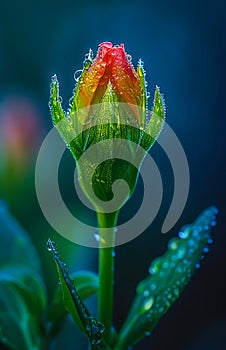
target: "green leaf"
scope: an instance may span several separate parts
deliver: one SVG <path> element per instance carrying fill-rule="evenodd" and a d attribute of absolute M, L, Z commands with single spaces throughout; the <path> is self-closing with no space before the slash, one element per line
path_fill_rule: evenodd
<path fill-rule="evenodd" d="M 43 315 L 46 305 L 46 294 L 40 271 L 40 262 L 36 251 L 29 237 L 13 217 L 9 214 L 5 204 L 0 201 L 0 231 L 1 235 L 0 256 L 0 341 L 7 343 L 10 348 L 27 350 L 40 349 L 42 346 L 42 323 Z"/>
<path fill-rule="evenodd" d="M 101 339 L 104 331 L 104 326 L 93 317 L 90 314 L 87 308 L 81 299 L 76 288 L 75 287 L 74 283 L 69 276 L 68 272 L 66 268 L 66 264 L 61 261 L 54 242 L 49 239 L 47 245 L 48 250 L 52 252 L 56 265 L 61 287 L 62 291 L 63 299 L 66 310 L 71 314 L 74 320 L 80 328 L 81 330 L 85 332 L 89 340 L 90 344 L 92 350 L 97 350 L 102 343 Z"/>
<path fill-rule="evenodd" d="M 150 334 L 155 326 L 161 318 L 178 298 L 190 280 L 192 275 L 200 265 L 200 260 L 204 258 L 204 253 L 208 251 L 208 244 L 212 243 L 212 239 L 210 236 L 212 228 L 216 223 L 217 208 L 211 207 L 202 213 L 194 223 L 183 227 L 179 233 L 179 238 L 175 238 L 171 239 L 168 245 L 168 251 L 162 256 L 153 261 L 149 270 L 150 276 L 145 280 L 140 282 L 137 288 L 137 293 L 128 316 L 120 332 L 119 348 L 125 349 L 129 346 L 134 344 L 146 335 Z"/>
<path fill-rule="evenodd" d="M 44 288 L 41 279 L 31 270 L 24 267 L 11 266 L 0 270 L 0 340 L 13 350 L 37 350 L 42 349 L 43 333 L 42 321 L 43 315 L 46 305 L 46 297 Z"/>
<path fill-rule="evenodd" d="M 98 276 L 95 273 L 87 271 L 80 271 L 70 275 L 70 278 L 73 282 L 81 299 L 83 300 L 97 293 L 99 282 Z M 62 297 L 62 291 L 59 285 L 56 291 L 50 306 L 48 315 L 48 319 L 51 323 L 51 336 L 53 337 L 57 334 L 61 327 L 67 315 L 67 311 L 65 308 Z M 76 323 L 80 323 L 79 317 L 76 321 Z M 75 320 L 76 315 L 74 315 Z"/>
<path fill-rule="evenodd" d="M 10 215 L 4 202 L 0 201 L 0 233 L 1 237 L 0 252 L 0 267 L 9 264 L 20 266 L 28 266 L 35 272 L 40 272 L 40 263 L 39 258 L 35 249 L 30 239 L 23 229 L 19 225 L 17 221 Z"/>

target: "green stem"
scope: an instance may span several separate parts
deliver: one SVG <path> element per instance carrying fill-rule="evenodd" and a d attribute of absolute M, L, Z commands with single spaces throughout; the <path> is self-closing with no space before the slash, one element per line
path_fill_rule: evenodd
<path fill-rule="evenodd" d="M 99 280 L 98 303 L 98 320 L 104 324 L 105 330 L 103 338 L 108 344 L 112 344 L 112 337 L 111 330 L 113 318 L 113 309 L 114 287 L 114 256 L 115 228 L 118 216 L 118 212 L 113 213 L 97 213 L 100 240 L 99 247 Z M 105 247 L 107 240 L 109 247 Z M 109 228 L 106 233 L 105 228 Z"/>

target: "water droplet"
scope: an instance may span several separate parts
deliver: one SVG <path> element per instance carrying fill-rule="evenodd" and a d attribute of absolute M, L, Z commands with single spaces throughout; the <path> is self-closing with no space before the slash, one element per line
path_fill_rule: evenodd
<path fill-rule="evenodd" d="M 95 92 L 96 88 L 96 85 L 89 85 L 89 91 L 91 92 Z"/>
<path fill-rule="evenodd" d="M 85 56 L 85 60 L 87 60 L 92 61 L 93 59 L 93 52 L 91 48 L 90 47 L 89 51 Z"/>
<path fill-rule="evenodd" d="M 198 262 L 195 266 L 197 269 L 200 268 L 200 264 Z"/>
<path fill-rule="evenodd" d="M 192 233 L 193 237 L 197 237 L 199 233 L 199 231 L 198 230 L 194 230 Z"/>
<path fill-rule="evenodd" d="M 77 83 L 78 82 L 82 72 L 84 71 L 80 70 L 77 70 L 74 74 L 74 79 Z"/>
<path fill-rule="evenodd" d="M 185 256 L 186 252 L 186 248 L 184 247 L 180 247 L 177 252 L 177 258 L 180 259 L 181 259 Z"/>
<path fill-rule="evenodd" d="M 141 313 L 143 313 L 151 309 L 152 306 L 154 302 L 154 298 L 152 297 L 148 299 L 146 299 L 143 303 L 143 304 L 141 308 Z"/>
<path fill-rule="evenodd" d="M 173 238 L 169 241 L 168 245 L 168 249 L 171 250 L 176 250 L 178 246 L 178 239 L 177 238 Z"/>
<path fill-rule="evenodd" d="M 151 334 L 151 332 L 147 331 L 145 332 L 145 336 L 150 336 Z"/>
<path fill-rule="evenodd" d="M 154 291 L 157 287 L 155 283 L 151 283 L 150 288 L 150 290 Z"/>
<path fill-rule="evenodd" d="M 168 299 L 172 299 L 172 294 L 170 293 L 167 294 Z"/>
<path fill-rule="evenodd" d="M 115 251 L 112 251 L 112 257 L 115 257 L 116 255 Z"/>
<path fill-rule="evenodd" d="M 128 62 L 132 62 L 132 56 L 128 54 L 126 55 L 127 57 Z"/>
<path fill-rule="evenodd" d="M 158 310 L 159 313 L 162 314 L 164 310 L 164 307 L 159 307 Z"/>
<path fill-rule="evenodd" d="M 149 273 L 151 274 L 155 274 L 159 271 L 161 266 L 162 260 L 161 258 L 158 258 L 154 260 L 151 264 L 149 269 Z"/>
<path fill-rule="evenodd" d="M 54 251 L 56 248 L 56 243 L 54 242 L 49 238 L 47 242 L 47 245 L 46 246 L 48 251 Z"/>
<path fill-rule="evenodd" d="M 100 237 L 99 233 L 95 232 L 94 235 L 95 240 L 98 242 L 100 241 Z"/>
<path fill-rule="evenodd" d="M 178 232 L 180 233 L 178 234 L 181 239 L 185 239 L 188 238 L 190 233 L 188 229 L 187 229 L 183 231 Z"/>
<path fill-rule="evenodd" d="M 211 227 L 216 226 L 216 220 L 215 222 L 214 220 L 210 222 L 210 225 L 213 226 Z"/>
<path fill-rule="evenodd" d="M 209 252 L 209 248 L 208 247 L 204 247 L 203 250 L 204 253 L 208 253 Z"/>
<path fill-rule="evenodd" d="M 178 297 L 180 294 L 180 292 L 178 288 L 175 288 L 174 291 L 173 291 L 175 296 Z"/>
<path fill-rule="evenodd" d="M 168 262 L 164 262 L 162 265 L 162 266 L 164 269 L 168 269 L 169 267 L 169 263 Z"/>
<path fill-rule="evenodd" d="M 150 293 L 148 290 L 145 290 L 143 293 L 143 295 L 144 297 L 148 297 Z"/>
<path fill-rule="evenodd" d="M 191 239 L 188 241 L 188 245 L 190 246 L 194 246 L 195 245 L 195 241 Z"/>
<path fill-rule="evenodd" d="M 212 244 L 213 243 L 213 239 L 211 238 L 209 238 L 207 242 L 209 243 L 207 244 Z"/>
<path fill-rule="evenodd" d="M 214 214 L 218 214 L 219 212 L 218 208 L 216 207 L 212 207 L 213 212 Z"/>

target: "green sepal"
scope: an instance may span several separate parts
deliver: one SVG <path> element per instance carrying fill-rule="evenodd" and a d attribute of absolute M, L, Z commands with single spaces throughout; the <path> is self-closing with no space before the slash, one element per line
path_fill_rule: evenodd
<path fill-rule="evenodd" d="M 158 86 L 156 86 L 156 88 L 154 96 L 153 107 L 151 113 L 150 119 L 144 131 L 145 131 L 142 139 L 141 146 L 148 151 L 152 146 L 157 139 L 163 127 L 165 119 L 165 103 L 162 95 Z"/>
<path fill-rule="evenodd" d="M 140 124 L 141 128 L 145 128 L 146 119 L 147 111 L 147 93 L 145 75 L 145 71 L 143 66 L 143 62 L 140 60 L 139 59 L 137 70 L 137 74 L 140 87 L 141 91 L 141 95 L 140 108 L 141 106 L 140 115 Z"/>
<path fill-rule="evenodd" d="M 179 238 L 175 238 L 171 239 L 168 245 L 168 251 L 162 256 L 153 261 L 149 269 L 151 275 L 139 283 L 137 289 L 137 293 L 128 316 L 120 332 L 119 339 L 119 344 L 123 349 L 135 344 L 138 341 L 151 333 L 158 322 L 171 306 L 179 297 L 191 278 L 196 269 L 200 266 L 200 261 L 204 258 L 204 253 L 208 251 L 208 244 L 212 243 L 212 239 L 210 236 L 212 228 L 215 224 L 217 209 L 214 207 L 210 207 L 202 213 L 194 223 L 183 227 L 179 233 Z"/>
<path fill-rule="evenodd" d="M 80 297 L 72 279 L 70 278 L 65 264 L 60 259 L 55 243 L 48 238 L 47 249 L 52 252 L 54 260 L 56 264 L 57 270 L 62 291 L 62 294 L 65 308 L 72 316 L 74 320 L 82 331 L 86 334 L 89 340 L 90 344 L 92 350 L 97 350 L 102 342 L 101 340 L 104 330 L 104 326 L 93 317 L 90 314 L 87 308 Z"/>
<path fill-rule="evenodd" d="M 61 99 L 59 93 L 59 85 L 56 74 L 52 78 L 52 79 L 50 87 L 50 100 L 49 105 L 53 124 L 56 125 L 62 120 L 65 118 L 65 114 L 62 108 L 61 103 Z"/>
<path fill-rule="evenodd" d="M 56 290 L 51 302 L 48 312 L 48 317 L 47 317 L 51 324 L 51 328 L 49 331 L 51 337 L 54 337 L 59 332 L 66 317 L 68 313 L 64 305 L 62 297 L 62 290 L 60 286 Z M 73 282 L 81 299 L 83 300 L 88 298 L 93 295 L 96 294 L 99 286 L 99 280 L 97 274 L 87 271 L 81 271 L 70 274 L 70 278 Z M 79 317 L 75 313 L 74 318 L 76 317 L 76 323 L 80 325 L 80 321 Z M 84 330 L 83 326 L 81 330 Z"/>
<path fill-rule="evenodd" d="M 83 152 L 87 151 L 92 145 L 97 145 L 97 149 L 96 154 L 102 154 L 103 160 L 106 154 L 110 154 L 107 160 L 103 161 L 94 169 L 93 155 L 84 157 L 82 162 L 77 163 L 78 174 L 79 178 L 79 183 L 83 191 L 95 206 L 95 200 L 93 203 L 92 196 L 93 192 L 90 193 L 87 191 L 89 182 L 88 177 L 93 168 L 92 189 L 98 198 L 103 201 L 110 201 L 113 197 L 112 184 L 118 179 L 125 180 L 129 187 L 129 197 L 132 194 L 136 184 L 139 168 L 137 168 L 130 163 L 122 159 L 111 157 L 111 147 L 101 146 L 100 142 L 111 139 L 117 139 L 117 146 L 120 150 L 121 157 L 123 158 L 123 151 L 129 159 L 136 159 L 136 153 L 139 148 L 138 146 L 142 133 L 142 131 L 134 127 L 122 124 L 119 125 L 115 123 L 113 124 L 100 124 L 84 131 L 81 137 L 86 140 Z M 73 149 L 74 155 L 79 146 L 76 139 L 70 143 L 70 149 Z M 122 144 L 121 140 L 126 140 L 131 141 L 135 144 L 137 144 L 137 149 L 132 148 L 129 142 L 123 145 Z M 128 199 L 127 197 L 122 199 L 122 203 Z"/>
<path fill-rule="evenodd" d="M 62 108 L 61 103 L 61 98 L 59 94 L 59 85 L 56 74 L 52 78 L 50 90 L 50 99 L 49 106 L 52 118 L 53 125 L 56 127 L 59 133 L 66 144 L 71 151 L 74 156 L 75 156 L 76 151 L 80 152 L 81 145 L 80 145 L 77 140 L 76 146 L 76 150 L 74 146 L 71 150 L 70 145 L 71 141 L 77 138 L 76 130 L 72 124 L 69 119 L 65 114 Z"/>

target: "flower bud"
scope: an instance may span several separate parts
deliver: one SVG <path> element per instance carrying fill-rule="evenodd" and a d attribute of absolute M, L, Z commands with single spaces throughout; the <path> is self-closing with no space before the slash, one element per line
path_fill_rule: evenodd
<path fill-rule="evenodd" d="M 132 66 L 131 57 L 126 54 L 123 44 L 114 46 L 108 42 L 101 43 L 96 56 L 94 60 L 89 52 L 80 76 L 77 80 L 73 95 L 70 101 L 69 111 L 65 114 L 61 106 L 61 99 L 59 95 L 59 85 L 55 75 L 52 80 L 50 106 L 53 121 L 72 153 L 76 161 L 81 186 L 86 195 L 98 210 L 103 210 L 97 202 L 97 197 L 102 201 L 111 201 L 114 196 L 112 186 L 116 180 L 121 179 L 127 182 L 129 189 L 127 194 L 122 195 L 120 206 L 127 200 L 134 190 L 140 165 L 145 155 L 157 138 L 163 126 L 165 111 L 163 99 L 157 86 L 155 92 L 153 110 L 149 112 L 147 106 L 147 96 L 145 74 L 142 61 L 139 61 L 137 70 Z M 90 152 L 93 145 L 96 151 Z M 118 189 L 119 193 L 122 185 L 119 184 Z M 96 196 L 90 195 L 93 190 Z M 84 159 L 86 153 L 90 155 Z"/>

